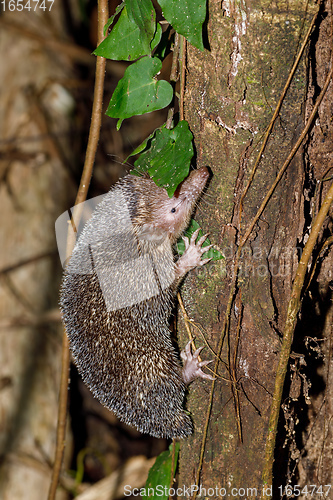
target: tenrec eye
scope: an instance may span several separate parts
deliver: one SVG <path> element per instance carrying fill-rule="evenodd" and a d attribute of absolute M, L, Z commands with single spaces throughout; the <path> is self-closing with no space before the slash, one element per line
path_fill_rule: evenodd
<path fill-rule="evenodd" d="M 201 170 L 193 171 L 183 185 L 182 198 L 175 196 L 171 201 L 156 185 L 152 179 L 128 175 L 112 188 L 87 223 L 79 238 L 65 271 L 61 293 L 61 309 L 74 359 L 82 376 L 96 397 L 108 408 L 115 411 L 121 420 L 136 427 L 140 432 L 161 438 L 184 438 L 193 431 L 191 419 L 183 409 L 182 402 L 185 396 L 185 387 L 196 375 L 213 381 L 212 377 L 200 370 L 207 362 L 198 361 L 198 351 L 192 354 L 190 343 L 185 349 L 184 368 L 178 363 L 171 340 L 169 322 L 172 313 L 174 292 L 185 273 L 205 262 L 202 249 L 203 237 L 196 243 L 196 235 L 192 236 L 183 255 L 175 262 L 173 256 L 173 243 L 178 237 L 194 209 L 195 198 L 199 198 L 208 178 L 208 171 L 204 166 Z M 108 221 L 108 231 L 106 239 L 100 242 L 99 235 L 104 221 Z M 161 276 L 163 280 L 157 294 L 155 281 Z M 175 219 L 169 218 L 167 209 L 171 204 L 170 213 L 178 213 Z M 139 244 L 142 249 L 142 259 L 136 257 Z M 110 243 L 110 237 L 114 233 L 116 239 Z M 143 228 L 142 240 L 138 236 Z M 183 203 L 191 197 L 193 201 Z M 156 275 L 154 280 L 148 277 Z M 124 266 L 126 273 L 121 272 Z"/>

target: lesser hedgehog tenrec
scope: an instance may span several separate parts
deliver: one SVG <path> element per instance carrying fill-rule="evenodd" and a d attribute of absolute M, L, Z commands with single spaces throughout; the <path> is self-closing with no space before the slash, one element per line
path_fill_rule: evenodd
<path fill-rule="evenodd" d="M 172 345 L 169 324 L 176 289 L 180 280 L 190 269 L 206 263 L 209 259 L 201 260 L 201 256 L 209 247 L 201 248 L 205 235 L 196 244 L 197 231 L 190 240 L 185 239 L 186 251 L 175 263 L 172 247 L 187 226 L 195 204 L 209 177 L 206 167 L 194 171 L 178 187 L 173 197 L 169 198 L 165 189 L 159 187 L 150 179 L 128 175 L 115 185 L 96 208 L 80 235 L 64 274 L 60 301 L 62 314 L 74 360 L 84 381 L 103 405 L 114 411 L 121 420 L 136 427 L 140 431 L 156 437 L 185 437 L 192 432 L 191 418 L 182 410 L 185 386 L 197 376 L 212 379 L 210 375 L 204 374 L 200 369 L 208 362 L 197 362 L 198 351 L 192 355 L 189 344 L 182 354 L 184 365 L 182 369 Z"/>

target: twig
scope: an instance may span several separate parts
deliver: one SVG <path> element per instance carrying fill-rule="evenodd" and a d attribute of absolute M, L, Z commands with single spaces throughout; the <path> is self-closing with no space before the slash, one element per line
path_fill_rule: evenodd
<path fill-rule="evenodd" d="M 61 54 L 65 56 L 70 60 L 91 67 L 95 65 L 96 58 L 92 55 L 90 50 L 70 42 L 69 40 L 63 41 L 48 36 L 44 36 L 28 29 L 24 23 L 19 23 L 0 18 L 0 30 L 5 29 L 13 31 L 19 36 L 34 40 L 38 42 L 42 48 L 46 48 L 51 50 L 56 54 Z M 126 62 L 118 61 L 114 61 L 109 59 L 106 61 L 107 71 L 112 73 L 117 79 L 122 77 L 127 66 Z"/>
<path fill-rule="evenodd" d="M 332 65 L 321 92 L 316 102 L 305 126 L 296 143 L 292 149 L 280 170 L 274 182 L 265 197 L 257 212 L 245 234 L 241 241 L 240 248 L 244 246 L 253 229 L 263 212 L 277 185 L 281 179 L 285 171 L 301 145 L 309 130 L 313 122 L 318 110 L 320 104 L 324 96 L 331 81 L 333 73 L 333 65 Z"/>
<path fill-rule="evenodd" d="M 48 311 L 42 314 L 31 314 L 27 315 L 25 314 L 21 314 L 17 317 L 13 318 L 5 318 L 0 321 L 0 329 L 5 329 L 32 326 L 49 325 L 54 323 L 58 324 L 61 323 L 61 317 L 60 313 L 59 308 L 55 308 Z"/>
<path fill-rule="evenodd" d="M 175 35 L 173 53 L 172 63 L 170 75 L 170 81 L 176 82 L 178 80 L 179 76 L 178 70 L 179 66 L 179 35 L 176 31 Z"/>
<path fill-rule="evenodd" d="M 180 292 L 177 292 L 177 297 L 182 313 L 185 325 L 188 335 L 190 341 L 193 349 L 196 350 L 196 346 L 194 341 L 196 337 L 192 335 L 191 327 L 188 325 L 193 324 L 188 315 L 185 308 Z M 212 373 L 212 375 L 216 376 L 220 378 L 222 378 L 220 376 L 215 373 L 207 366 L 206 365 L 206 369 Z M 208 344 L 204 336 L 205 335 L 202 335 L 205 343 L 206 345 L 211 351 L 214 355 L 215 357 L 215 354 Z M 200 355 L 199 354 L 198 358 L 199 361 L 203 361 Z"/>
<path fill-rule="evenodd" d="M 68 40 L 65 42 L 49 37 L 43 36 L 30 30 L 23 24 L 3 19 L 0 19 L 0 30 L 7 29 L 17 32 L 17 35 L 37 41 L 42 47 L 46 47 L 52 49 L 56 53 L 60 52 L 67 56 L 75 61 L 91 66 L 94 64 L 94 59 L 89 50 L 69 42 Z"/>
<path fill-rule="evenodd" d="M 317 264 L 320 257 L 323 253 L 329 246 L 333 244 L 333 235 L 332 235 L 325 241 L 320 249 L 313 265 L 312 273 L 311 274 L 308 280 L 307 286 L 305 290 L 305 292 L 307 291 L 309 287 L 315 273 Z"/>
<path fill-rule="evenodd" d="M 174 478 L 175 462 L 176 444 L 176 440 L 174 437 L 172 440 L 172 457 L 171 470 L 169 488 L 169 493 L 173 487 L 174 483 Z M 169 495 L 168 500 L 172 500 L 172 497 L 173 496 Z"/>
<path fill-rule="evenodd" d="M 319 211 L 315 219 L 307 242 L 304 248 L 296 273 L 288 306 L 287 316 L 284 329 L 283 338 L 275 382 L 275 387 L 270 415 L 268 433 L 265 450 L 265 459 L 262 477 L 263 484 L 267 485 L 272 485 L 272 474 L 276 436 L 279 415 L 282 395 L 287 368 L 289 360 L 294 331 L 301 304 L 301 295 L 309 261 L 311 256 L 320 231 L 333 201 L 333 184 L 332 184 Z"/>
<path fill-rule="evenodd" d="M 280 170 L 276 179 L 257 212 L 243 238 L 242 238 L 236 254 L 232 282 L 230 286 L 230 291 L 226 309 L 224 322 L 217 351 L 217 356 L 214 371 L 217 373 L 219 362 L 225 337 L 229 330 L 231 310 L 237 287 L 239 264 L 242 249 L 250 235 L 255 225 L 265 208 L 269 200 L 293 157 L 296 153 L 303 141 L 310 128 L 317 113 L 320 104 L 325 94 L 332 77 L 332 67 L 326 80 L 323 88 L 315 104 L 312 112 L 297 142 Z M 206 443 L 210 416 L 215 386 L 215 381 L 212 381 L 205 426 L 203 433 L 199 462 L 196 477 L 196 485 L 199 485 L 200 476 Z M 196 496 L 196 492 L 194 492 L 193 499 L 195 500 Z"/>
<path fill-rule="evenodd" d="M 8 274 L 23 266 L 25 266 L 38 261 L 45 258 L 54 257 L 57 255 L 57 251 L 53 250 L 49 250 L 51 251 L 42 252 L 44 253 L 28 258 L 27 258 L 19 262 L 2 269 L 0 269 L 0 276 L 6 274 Z"/>
<path fill-rule="evenodd" d="M 175 39 L 173 51 L 172 63 L 170 75 L 170 82 L 175 82 L 178 80 L 179 76 L 178 70 L 179 68 L 179 36 L 177 32 L 175 34 Z M 171 129 L 172 127 L 174 115 L 174 106 L 173 106 L 169 108 L 166 123 L 166 127 L 167 129 Z"/>
<path fill-rule="evenodd" d="M 229 370 L 231 386 L 234 402 L 236 415 L 237 419 L 237 423 L 238 435 L 240 443 L 242 443 L 243 439 L 240 408 L 239 391 L 237 386 L 238 382 L 236 372 L 236 367 L 238 350 L 242 318 L 243 312 L 243 308 L 241 300 L 241 294 L 239 294 L 238 317 L 237 327 L 237 331 L 234 349 L 233 356 L 231 358 L 230 341 L 228 342 L 229 350 Z"/>
<path fill-rule="evenodd" d="M 189 339 L 193 341 L 194 339 L 191 330 L 189 326 L 189 319 L 183 302 L 181 297 L 180 292 L 177 292 L 177 298 L 183 315 L 185 322 L 185 327 L 187 331 Z"/>
<path fill-rule="evenodd" d="M 180 79 L 180 89 L 179 106 L 180 120 L 184 120 L 184 99 L 185 85 L 186 63 L 186 40 L 181 34 L 180 37 L 180 62 L 181 66 Z"/>
<path fill-rule="evenodd" d="M 92 117 L 85 160 L 81 180 L 76 199 L 75 205 L 81 203 L 86 199 L 87 193 L 91 178 L 99 137 L 101 122 L 105 68 L 105 59 L 97 56 L 96 67 L 94 98 L 92 112 Z M 48 500 L 54 500 L 59 479 L 65 443 L 66 419 L 67 411 L 68 389 L 68 379 L 70 358 L 68 340 L 65 329 L 63 335 L 62 358 L 62 368 L 59 399 L 58 418 L 56 447 L 55 458 L 50 487 L 48 496 Z M 103 28 L 108 19 L 108 0 L 99 0 L 98 5 L 98 44 L 104 39 Z M 70 245 L 74 248 L 75 239 L 68 238 L 68 250 Z M 68 234 L 73 234 L 69 229 Z"/>
<path fill-rule="evenodd" d="M 242 207 L 244 199 L 251 185 L 263 153 L 266 146 L 272 130 L 281 108 L 285 97 L 288 90 L 291 82 L 308 41 L 319 12 L 320 7 L 322 2 L 321 1 L 314 16 L 313 17 L 310 25 L 302 45 L 294 63 L 289 74 L 285 85 L 277 105 L 270 123 L 265 133 L 264 139 L 256 160 L 252 170 L 250 178 L 244 190 L 240 199 L 239 208 L 239 223 L 240 225 L 242 211 Z"/>
<path fill-rule="evenodd" d="M 213 398 L 216 380 L 213 380 L 211 387 L 208 404 L 205 424 L 203 432 L 203 436 L 201 446 L 199 461 L 198 467 L 196 473 L 196 486 L 199 486 L 200 477 L 203 461 L 205 448 L 207 437 Z M 217 373 L 224 340 L 226 332 L 229 330 L 229 325 L 231 310 L 232 305 L 234 297 L 234 293 L 231 293 L 230 292 L 225 315 L 224 323 L 220 338 L 217 350 L 217 354 L 215 363 L 214 368 L 214 372 Z M 231 290 L 232 292 L 236 289 L 237 279 L 237 273 L 234 273 L 234 277 L 231 286 Z M 193 500 L 196 498 L 198 489 L 195 489 L 193 496 Z"/>

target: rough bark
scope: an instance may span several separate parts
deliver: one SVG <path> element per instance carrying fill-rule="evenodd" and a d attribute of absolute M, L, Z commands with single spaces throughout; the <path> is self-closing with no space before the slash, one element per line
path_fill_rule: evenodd
<path fill-rule="evenodd" d="M 225 261 L 210 264 L 188 278 L 182 293 L 190 317 L 201 324 L 210 347 L 216 352 L 230 290 L 236 248 L 286 157 L 299 136 L 309 112 L 305 113 L 305 104 L 317 96 L 327 73 L 330 49 L 320 49 L 316 29 L 311 38 L 312 59 L 322 70 L 313 67 L 309 93 L 314 86 L 317 90 L 307 95 L 309 71 L 309 51 L 304 55 L 295 75 L 252 184 L 244 202 L 241 223 L 239 219 L 241 195 L 249 179 L 265 130 L 268 125 L 298 50 L 317 8 L 313 3 L 295 1 L 274 3 L 264 1 L 228 2 L 210 2 L 208 20 L 209 51 L 201 52 L 188 46 L 185 112 L 195 139 L 198 167 L 209 164 L 213 174 L 206 198 L 202 203 L 197 218 L 226 255 Z M 310 208 L 312 198 L 320 203 L 314 192 L 309 193 L 310 177 L 321 178 L 325 168 L 314 174 L 306 162 L 308 153 L 303 147 L 295 157 L 274 193 L 242 252 L 237 290 L 232 307 L 230 334 L 225 340 L 219 375 L 227 379 L 234 378 L 234 392 L 230 380 L 219 379 L 216 385 L 201 476 L 201 485 L 206 488 L 225 487 L 230 494 L 231 488 L 256 488 L 261 493 L 261 476 L 270 405 L 282 331 L 295 270 L 312 219 L 316 211 Z M 209 383 L 200 381 L 191 386 L 187 404 L 195 424 L 195 433 L 182 447 L 179 484 L 188 486 L 195 483 L 210 388 Z M 278 485 L 285 485 L 292 465 L 291 448 L 282 448 L 283 440 L 277 444 L 274 492 L 278 499 Z M 327 122 L 329 97 L 321 107 L 325 122 L 326 144 L 332 130 Z M 319 15 L 316 24 L 319 30 L 328 30 L 329 22 L 323 28 L 324 16 Z M 329 319 L 327 306 L 322 319 L 323 324 Z M 242 443 L 239 435 L 237 417 L 242 428 Z M 315 50 L 325 51 L 321 61 Z M 203 345 L 201 336 L 196 329 L 198 344 Z M 205 358 L 213 358 L 207 348 Z M 319 163 L 320 157 L 316 149 L 314 155 Z M 239 418 L 237 414 L 237 394 L 239 399 Z M 305 399 L 300 402 L 306 412 Z M 200 290 L 194 295 L 192 289 L 196 287 Z M 318 122 L 315 128 L 319 140 Z M 291 401 L 286 391 L 286 402 Z"/>
<path fill-rule="evenodd" d="M 302 487 L 309 484 L 325 485 L 333 483 L 332 463 L 333 459 L 333 439 L 332 428 L 333 410 L 332 405 L 333 397 L 332 316 L 332 282 L 333 256 L 332 247 L 327 247 L 325 251 L 320 252 L 321 246 L 332 234 L 332 207 L 330 216 L 318 242 L 316 254 L 320 254 L 317 268 L 302 310 L 302 318 L 295 340 L 295 350 L 302 355 L 294 360 L 291 378 L 298 388 L 296 395 L 288 405 L 287 413 L 291 420 L 289 427 L 296 425 L 296 437 L 289 433 L 290 446 L 293 452 L 293 459 L 287 471 L 290 477 L 297 468 L 299 483 Z M 318 113 L 318 119 L 305 149 L 305 160 L 307 176 L 306 193 L 307 218 L 317 211 L 331 185 L 333 149 L 332 105 L 333 99 L 332 83 Z M 309 81 L 305 111 L 305 117 L 311 112 L 315 100 L 323 85 L 332 61 L 332 3 L 327 1 L 321 10 L 321 20 L 316 29 L 310 46 L 309 67 Z M 297 420 L 298 414 L 303 416 L 297 428 Z M 306 408 L 303 401 L 307 402 Z"/>

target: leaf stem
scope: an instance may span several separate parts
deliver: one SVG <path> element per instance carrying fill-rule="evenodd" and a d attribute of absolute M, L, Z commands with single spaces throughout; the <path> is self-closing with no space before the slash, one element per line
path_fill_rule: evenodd
<path fill-rule="evenodd" d="M 77 194 L 75 204 L 76 205 L 85 201 L 92 174 L 95 157 L 98 144 L 101 122 L 105 68 L 106 59 L 97 56 L 96 67 L 94 97 L 92 112 L 92 117 L 85 160 L 79 188 Z M 66 423 L 68 396 L 69 369 L 70 359 L 68 339 L 64 328 L 63 334 L 62 353 L 62 368 L 60 386 L 57 431 L 55 457 L 50 486 L 48 496 L 48 500 L 54 500 L 59 479 L 65 445 L 66 433 Z M 103 29 L 108 19 L 108 0 L 99 0 L 98 5 L 98 44 L 104 39 Z M 68 238 L 67 252 L 70 254 L 75 244 L 74 238 Z M 74 236 L 74 232 L 69 229 L 68 234 Z"/>
<path fill-rule="evenodd" d="M 181 66 L 180 77 L 180 90 L 179 105 L 180 121 L 184 120 L 184 100 L 185 86 L 186 64 L 186 40 L 183 36 L 179 35 L 180 39 L 180 62 Z"/>
<path fill-rule="evenodd" d="M 312 227 L 309 238 L 304 248 L 296 273 L 288 306 L 287 315 L 284 330 L 282 344 L 275 382 L 275 387 L 269 422 L 269 427 L 265 450 L 265 459 L 262 476 L 263 484 L 272 485 L 273 472 L 274 453 L 278 421 L 284 382 L 288 364 L 295 326 L 297 321 L 297 317 L 301 304 L 301 294 L 303 287 L 308 263 L 310 258 L 320 230 L 333 200 L 333 184 L 332 184 L 321 207 Z M 321 91 L 306 125 L 300 137 L 295 146 L 300 145 L 311 125 L 317 113 L 320 104 L 332 79 L 333 73 L 333 63 Z M 283 173 L 285 165 L 290 162 L 289 155 L 284 165 L 279 173 L 278 178 Z M 267 197 L 267 195 L 262 205 L 262 207 Z"/>

